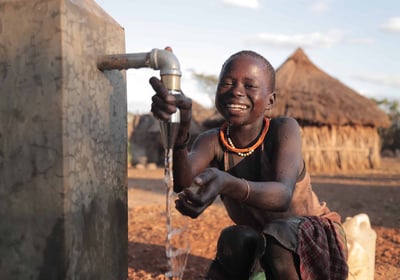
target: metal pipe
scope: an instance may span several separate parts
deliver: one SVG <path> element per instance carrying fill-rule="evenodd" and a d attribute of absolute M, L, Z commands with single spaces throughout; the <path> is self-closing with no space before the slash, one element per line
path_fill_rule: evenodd
<path fill-rule="evenodd" d="M 100 71 L 109 70 L 118 70 L 134 68 L 151 68 L 155 70 L 160 70 L 160 75 L 164 85 L 170 90 L 180 91 L 180 80 L 181 74 L 179 62 L 175 55 L 170 51 L 158 49 L 154 49 L 149 52 L 145 53 L 117 54 L 99 56 L 97 60 L 97 66 Z"/>
<path fill-rule="evenodd" d="M 97 66 L 100 71 L 109 70 L 118 70 L 134 68 L 151 68 L 155 70 L 160 70 L 161 81 L 171 94 L 181 94 L 180 82 L 181 74 L 179 62 L 175 55 L 170 51 L 158 49 L 154 49 L 147 53 L 116 54 L 108 55 L 102 55 L 97 58 Z M 175 141 L 178 133 L 180 120 L 180 112 L 178 108 L 176 113 L 172 114 L 169 120 L 160 122 L 160 129 L 163 145 L 165 149 L 170 149 L 174 147 Z"/>

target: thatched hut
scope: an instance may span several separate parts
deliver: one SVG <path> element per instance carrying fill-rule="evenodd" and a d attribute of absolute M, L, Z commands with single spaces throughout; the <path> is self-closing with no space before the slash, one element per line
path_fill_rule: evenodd
<path fill-rule="evenodd" d="M 310 172 L 325 172 L 329 173 L 371 169 L 380 166 L 380 140 L 377 129 L 379 127 L 387 127 L 390 123 L 387 115 L 377 107 L 373 101 L 362 96 L 336 79 L 330 76 L 312 63 L 300 47 L 276 70 L 276 84 L 277 100 L 273 112 L 273 116 L 280 116 L 284 115 L 293 117 L 299 122 L 302 128 L 303 140 L 303 154 Z"/>

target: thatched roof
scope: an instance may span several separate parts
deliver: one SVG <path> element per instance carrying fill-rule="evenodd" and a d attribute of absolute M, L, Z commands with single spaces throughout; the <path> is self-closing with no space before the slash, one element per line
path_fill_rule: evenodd
<path fill-rule="evenodd" d="M 312 63 L 302 49 L 298 48 L 277 70 L 276 75 L 276 84 L 277 100 L 273 110 L 273 116 L 280 116 L 285 115 L 293 117 L 301 123 L 305 124 L 324 125 L 328 124 L 335 125 L 357 125 L 377 127 L 387 127 L 390 123 L 388 117 L 373 101 L 362 96 L 336 79 L 330 76 Z"/>

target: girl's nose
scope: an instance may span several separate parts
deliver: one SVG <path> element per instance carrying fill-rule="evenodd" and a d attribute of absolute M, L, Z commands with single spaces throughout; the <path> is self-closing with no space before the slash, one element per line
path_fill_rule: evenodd
<path fill-rule="evenodd" d="M 237 96 L 241 97 L 245 95 L 245 91 L 243 86 L 239 85 L 236 85 L 233 89 L 233 91 L 232 89 L 234 95 Z"/>

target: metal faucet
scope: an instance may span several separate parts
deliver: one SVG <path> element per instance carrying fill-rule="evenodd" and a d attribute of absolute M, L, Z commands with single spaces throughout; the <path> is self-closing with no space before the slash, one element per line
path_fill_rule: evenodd
<path fill-rule="evenodd" d="M 175 55 L 170 51 L 158 49 L 154 49 L 149 52 L 145 53 L 119 54 L 105 55 L 99 56 L 97 60 L 97 66 L 100 71 L 109 70 L 118 70 L 134 68 L 151 68 L 155 70 L 160 70 L 161 81 L 168 90 L 170 94 L 181 94 L 180 82 L 181 74 L 179 62 Z M 179 129 L 180 119 L 180 112 L 178 108 L 175 113 L 171 115 L 168 121 L 160 121 L 160 129 L 162 142 L 165 149 L 173 149 Z"/>

